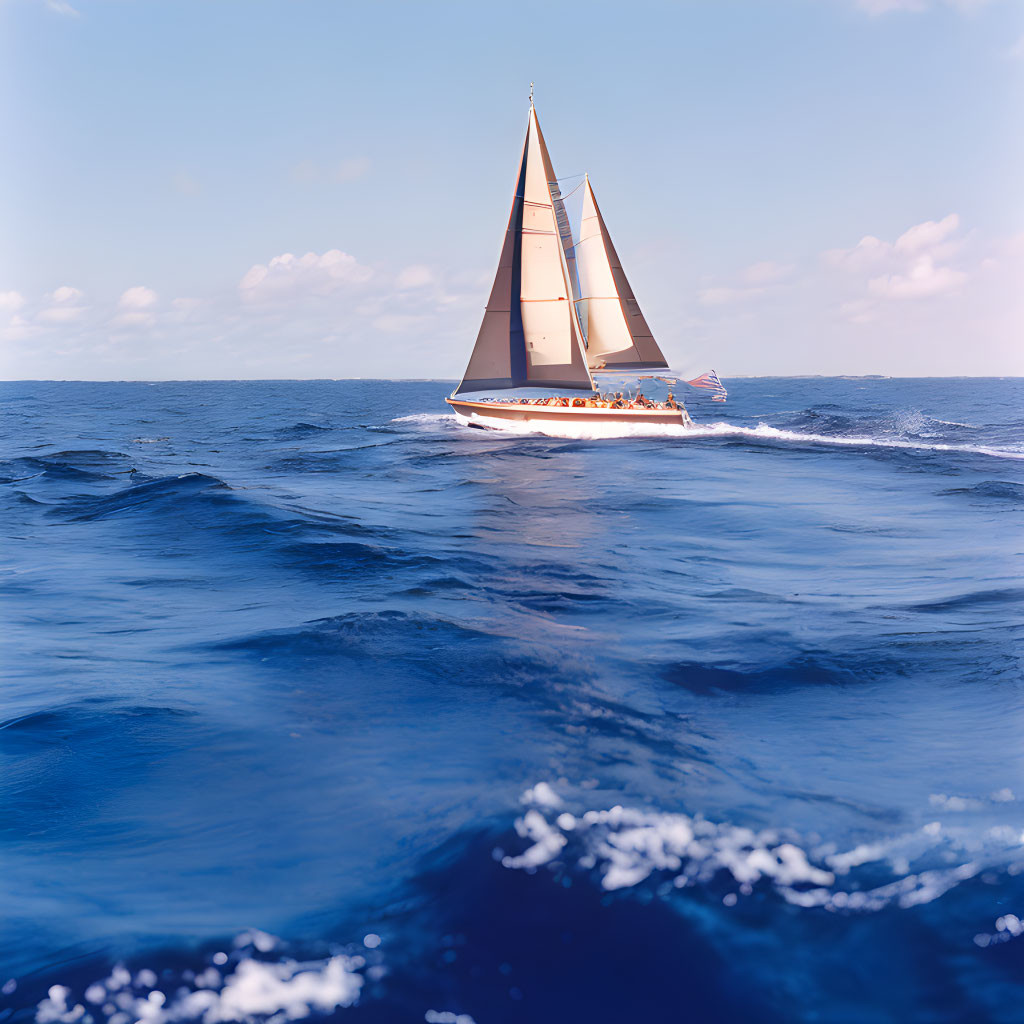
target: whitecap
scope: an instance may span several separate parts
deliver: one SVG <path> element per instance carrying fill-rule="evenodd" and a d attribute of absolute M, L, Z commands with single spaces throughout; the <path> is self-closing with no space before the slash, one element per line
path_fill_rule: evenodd
<path fill-rule="evenodd" d="M 230 961 L 221 953 L 200 973 L 187 972 L 165 984 L 167 992 L 157 988 L 158 973 L 144 967 L 133 976 L 123 965 L 117 965 L 108 978 L 88 984 L 81 1002 L 73 996 L 70 987 L 54 984 L 36 1008 L 35 1024 L 120 1024 L 133 1021 L 154 1024 L 200 1021 L 204 1024 L 251 1024 L 272 1019 L 278 1024 L 307 1018 L 313 1013 L 326 1014 L 355 1004 L 362 991 L 366 961 L 362 956 L 335 955 L 325 959 L 302 962 L 286 958 L 275 961 L 256 959 L 240 949 Z M 276 946 L 279 940 L 255 930 L 241 934 L 235 945 L 243 949 L 267 947 L 270 939 Z"/>
<path fill-rule="evenodd" d="M 770 884 L 788 902 L 796 906 L 869 911 L 895 904 L 904 908 L 930 902 L 988 868 L 1003 868 L 1011 874 L 1024 867 L 1023 836 L 1011 825 L 978 833 L 964 827 L 950 828 L 933 821 L 901 835 L 857 845 L 846 851 L 802 841 L 799 836 L 786 829 L 754 829 L 678 813 L 618 806 L 573 813 L 536 804 L 514 823 L 519 836 L 530 843 L 522 852 L 502 855 L 501 863 L 507 868 L 533 870 L 551 863 L 574 863 L 583 870 L 595 870 L 605 891 L 634 887 L 654 875 L 671 875 L 677 888 L 729 876 L 746 895 L 759 883 Z M 893 879 L 878 886 L 878 865 L 888 868 Z M 856 873 L 864 865 L 875 865 L 867 875 Z"/>

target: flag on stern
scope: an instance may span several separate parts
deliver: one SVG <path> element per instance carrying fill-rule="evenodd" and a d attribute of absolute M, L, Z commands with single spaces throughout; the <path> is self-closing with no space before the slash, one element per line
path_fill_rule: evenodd
<path fill-rule="evenodd" d="M 686 382 L 690 386 L 712 392 L 712 398 L 720 400 L 726 398 L 727 392 L 716 372 L 712 370 L 702 374 L 695 378 Z"/>

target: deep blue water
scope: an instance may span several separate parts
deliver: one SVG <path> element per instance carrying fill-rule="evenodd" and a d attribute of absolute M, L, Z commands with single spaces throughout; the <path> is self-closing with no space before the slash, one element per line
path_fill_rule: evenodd
<path fill-rule="evenodd" d="M 505 435 L 458 426 L 442 406 L 449 385 L 437 382 L 19 383 L 2 384 L 4 677 L 0 715 L 0 982 L 7 1021 L 284 1020 L 335 1013 L 341 1021 L 539 1022 L 570 1021 L 1021 1021 L 1024 1009 L 1024 753 L 1024 686 L 1020 658 L 1024 492 L 1024 381 L 761 379 L 731 381 L 728 405 L 688 399 L 702 433 L 595 439 Z"/>

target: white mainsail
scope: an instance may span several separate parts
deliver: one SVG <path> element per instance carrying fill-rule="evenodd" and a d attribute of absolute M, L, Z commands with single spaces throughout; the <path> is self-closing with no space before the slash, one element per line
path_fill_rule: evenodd
<path fill-rule="evenodd" d="M 456 393 L 522 387 L 594 389 L 573 302 L 575 297 L 570 281 L 571 249 L 565 250 L 561 220 L 565 217 L 552 166 L 532 102 L 512 208 L 494 283 L 470 361 Z"/>
<path fill-rule="evenodd" d="M 585 326 L 588 362 L 591 370 L 666 369 L 668 365 L 647 324 L 623 270 L 587 177 L 585 181 L 580 236 L 575 251 L 581 292 L 577 302 L 580 320 Z"/>

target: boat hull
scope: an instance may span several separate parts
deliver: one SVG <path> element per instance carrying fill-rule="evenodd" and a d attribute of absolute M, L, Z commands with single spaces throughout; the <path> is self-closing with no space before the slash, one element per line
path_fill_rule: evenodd
<path fill-rule="evenodd" d="M 684 409 L 619 409 L 588 407 L 523 405 L 510 403 L 477 402 L 446 397 L 446 402 L 458 413 L 468 418 L 475 415 L 494 420 L 505 420 L 510 422 L 547 424 L 558 423 L 594 423 L 618 425 L 693 425 Z"/>

